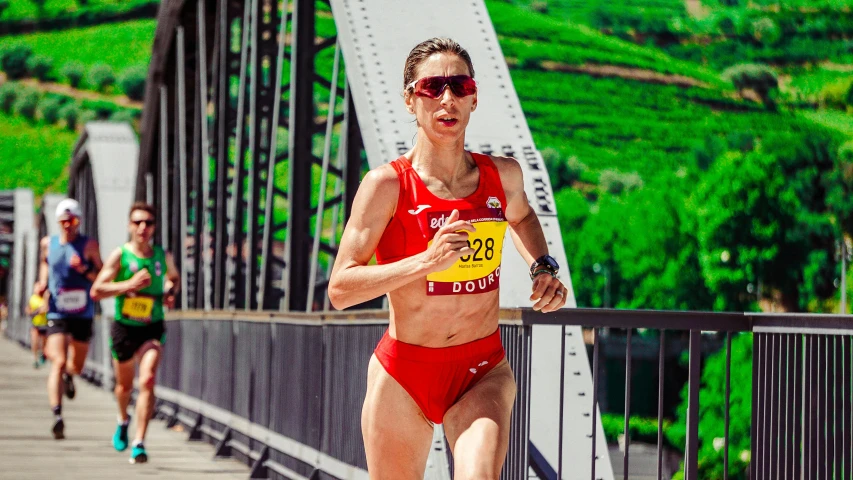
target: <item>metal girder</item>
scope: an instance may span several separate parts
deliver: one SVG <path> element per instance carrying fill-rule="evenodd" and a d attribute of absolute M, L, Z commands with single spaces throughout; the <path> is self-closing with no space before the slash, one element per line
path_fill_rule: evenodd
<path fill-rule="evenodd" d="M 317 38 L 317 21 L 330 21 L 330 11 L 312 0 L 178 0 L 161 8 L 148 80 L 158 86 L 147 90 L 142 125 L 141 157 L 138 179 L 149 178 L 150 187 L 137 185 L 137 198 L 153 193 L 155 206 L 164 218 L 159 237 L 176 254 L 184 283 L 181 308 L 295 310 L 329 308 L 324 299 L 328 276 L 362 169 L 362 141 L 343 73 L 323 71 L 316 59 L 336 47 L 336 37 Z M 286 149 L 278 140 L 287 134 Z M 337 70 L 344 71 L 339 57 Z M 329 91 L 331 98 L 319 98 Z"/>

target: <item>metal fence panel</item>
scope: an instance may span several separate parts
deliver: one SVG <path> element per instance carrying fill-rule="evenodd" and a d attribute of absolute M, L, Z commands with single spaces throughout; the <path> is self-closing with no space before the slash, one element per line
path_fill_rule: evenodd
<path fill-rule="evenodd" d="M 321 327 L 315 326 L 280 324 L 272 324 L 273 347 L 270 360 L 271 366 L 270 423 L 271 429 L 286 436 L 318 450 L 320 446 L 322 406 L 321 402 L 323 370 L 322 356 L 323 342 Z M 275 452 L 271 457 L 275 461 L 307 477 L 313 468 L 303 462 Z"/>
<path fill-rule="evenodd" d="M 360 414 L 367 386 L 367 367 L 373 351 L 387 327 L 383 325 L 362 325 L 358 326 L 330 325 L 324 327 L 324 350 L 323 354 L 325 369 L 324 373 L 323 412 L 323 451 L 349 464 L 367 468 L 361 433 Z"/>
<path fill-rule="evenodd" d="M 178 389 L 182 392 L 195 398 L 202 398 L 203 385 L 205 364 L 203 360 L 205 348 L 204 341 L 205 335 L 204 322 L 195 320 L 181 320 L 181 326 L 180 347 L 181 351 Z"/>
<path fill-rule="evenodd" d="M 180 368 L 182 361 L 182 322 L 178 321 L 170 321 L 165 323 L 166 329 L 166 341 L 162 351 L 162 356 L 158 371 L 157 384 L 176 390 L 180 390 Z"/>
<path fill-rule="evenodd" d="M 203 400 L 230 412 L 232 405 L 233 378 L 235 373 L 233 369 L 233 325 L 231 321 L 204 320 L 205 333 L 204 366 Z"/>

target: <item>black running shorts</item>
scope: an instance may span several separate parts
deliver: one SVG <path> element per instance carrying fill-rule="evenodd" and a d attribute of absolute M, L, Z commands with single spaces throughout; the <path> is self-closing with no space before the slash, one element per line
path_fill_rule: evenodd
<path fill-rule="evenodd" d="M 113 321 L 111 326 L 110 333 L 110 347 L 113 358 L 122 363 L 132 359 L 136 353 L 143 344 L 150 340 L 155 340 L 159 341 L 161 345 L 165 343 L 165 327 L 164 322 L 160 321 L 142 326 L 132 326 Z"/>
<path fill-rule="evenodd" d="M 93 319 L 89 318 L 73 317 L 68 317 L 61 319 L 48 319 L 47 332 L 47 337 L 57 333 L 68 334 L 76 341 L 83 342 L 89 342 L 93 334 Z"/>

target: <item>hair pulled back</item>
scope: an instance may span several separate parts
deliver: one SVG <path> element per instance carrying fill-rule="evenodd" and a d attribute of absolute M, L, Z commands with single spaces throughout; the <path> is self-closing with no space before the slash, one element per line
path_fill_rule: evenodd
<path fill-rule="evenodd" d="M 435 37 L 420 43 L 411 50 L 405 62 L 403 76 L 403 81 L 404 95 L 408 86 L 411 82 L 416 81 L 415 74 L 418 67 L 424 60 L 435 54 L 442 53 L 448 53 L 457 55 L 466 63 L 470 76 L 474 78 L 474 70 L 472 61 L 467 51 L 458 43 L 450 38 L 442 37 Z"/>

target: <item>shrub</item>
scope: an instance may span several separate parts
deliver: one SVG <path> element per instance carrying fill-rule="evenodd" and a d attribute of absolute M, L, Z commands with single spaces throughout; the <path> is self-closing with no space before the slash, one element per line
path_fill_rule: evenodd
<path fill-rule="evenodd" d="M 147 69 L 143 66 L 135 66 L 127 69 L 122 73 L 119 79 L 119 84 L 122 90 L 130 99 L 139 101 L 144 98 L 147 75 Z"/>
<path fill-rule="evenodd" d="M 119 110 L 111 114 L 109 118 L 110 122 L 124 123 L 128 123 L 132 125 L 134 120 L 135 120 L 136 116 L 133 111 L 127 110 Z"/>
<path fill-rule="evenodd" d="M 7 113 L 11 113 L 19 91 L 19 84 L 12 82 L 6 82 L 0 86 L 0 110 Z"/>
<path fill-rule="evenodd" d="M 629 420 L 629 431 L 632 442 L 640 442 L 652 444 L 657 444 L 658 421 L 656 417 L 642 417 L 632 416 Z M 601 412 L 601 421 L 607 443 L 614 444 L 618 442 L 618 436 L 624 434 L 624 416 L 620 414 Z M 664 432 L 668 430 L 672 424 L 671 420 L 665 419 L 663 423 L 663 428 Z M 664 437 L 664 443 L 668 442 L 668 438 Z"/>
<path fill-rule="evenodd" d="M 549 8 L 547 0 L 536 0 L 531 3 L 529 8 L 534 11 L 543 14 L 547 14 Z"/>
<path fill-rule="evenodd" d="M 782 36 L 781 29 L 771 18 L 765 17 L 754 20 L 751 23 L 752 37 L 761 44 L 770 46 L 778 43 Z"/>
<path fill-rule="evenodd" d="M 104 92 L 103 91 L 115 84 L 116 78 L 110 66 L 102 64 L 94 65 L 89 73 L 89 83 L 98 91 Z"/>
<path fill-rule="evenodd" d="M 35 119 L 37 108 L 40 98 L 38 92 L 26 88 L 24 91 L 20 92 L 14 104 L 14 111 L 20 115 L 32 120 Z"/>
<path fill-rule="evenodd" d="M 79 124 L 85 127 L 86 124 L 93 121 L 99 120 L 98 113 L 92 110 L 85 109 L 80 113 L 79 120 Z"/>
<path fill-rule="evenodd" d="M 32 50 L 28 45 L 18 44 L 5 49 L 0 56 L 0 66 L 10 79 L 19 79 L 25 77 L 28 72 L 27 67 L 27 62 L 32 55 Z"/>
<path fill-rule="evenodd" d="M 835 81 L 824 85 L 819 94 L 819 102 L 824 107 L 845 110 L 848 105 L 853 105 L 853 79 L 847 78 Z"/>
<path fill-rule="evenodd" d="M 75 130 L 79 120 L 80 116 L 80 109 L 79 105 L 75 103 L 70 102 L 60 109 L 59 114 L 60 118 L 64 120 L 66 125 L 66 128 L 70 130 Z"/>
<path fill-rule="evenodd" d="M 38 108 L 42 121 L 48 124 L 56 124 L 60 118 L 60 112 L 62 107 L 62 103 L 58 98 L 50 96 L 44 96 L 39 104 Z"/>
<path fill-rule="evenodd" d="M 602 189 L 614 195 L 618 195 L 625 192 L 641 188 L 643 184 L 642 178 L 635 172 L 624 174 L 616 170 L 610 169 L 601 171 L 599 182 Z"/>
<path fill-rule="evenodd" d="M 769 66 L 761 64 L 741 64 L 730 67 L 723 72 L 723 78 L 731 81 L 734 87 L 740 91 L 751 89 L 761 98 L 762 102 L 768 105 L 771 100 L 771 93 L 778 90 L 778 79 L 776 74 Z"/>
<path fill-rule="evenodd" d="M 27 69 L 30 75 L 42 81 L 45 81 L 49 79 L 49 75 L 53 67 L 53 60 L 49 57 L 41 55 L 37 55 L 30 57 L 27 61 Z"/>
<path fill-rule="evenodd" d="M 85 68 L 82 63 L 74 62 L 69 62 L 62 67 L 61 74 L 67 80 L 69 85 L 73 88 L 77 88 L 80 84 L 85 73 Z"/>

